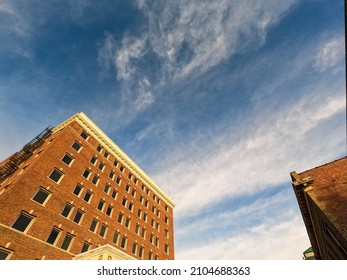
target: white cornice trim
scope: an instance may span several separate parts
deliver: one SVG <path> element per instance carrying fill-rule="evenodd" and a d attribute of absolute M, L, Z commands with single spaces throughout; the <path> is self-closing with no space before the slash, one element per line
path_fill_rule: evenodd
<path fill-rule="evenodd" d="M 84 128 L 87 133 L 93 137 L 122 163 L 125 167 L 129 169 L 131 173 L 135 175 L 139 179 L 140 179 L 155 193 L 164 201 L 173 208 L 175 206 L 172 200 L 151 178 L 133 161 L 126 154 L 85 114 L 81 112 L 74 115 L 57 126 L 52 129 L 53 135 L 63 129 L 71 123 L 75 121 Z"/>

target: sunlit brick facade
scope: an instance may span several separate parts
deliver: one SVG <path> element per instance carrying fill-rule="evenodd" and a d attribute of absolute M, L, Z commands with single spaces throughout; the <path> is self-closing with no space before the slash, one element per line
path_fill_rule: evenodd
<path fill-rule="evenodd" d="M 52 129 L 47 129 L 17 153 L 0 163 L 0 259 L 82 259 L 78 256 L 106 245 L 123 258 L 127 256 L 131 259 L 174 259 L 173 201 L 107 136 L 83 113 L 79 113 Z"/>

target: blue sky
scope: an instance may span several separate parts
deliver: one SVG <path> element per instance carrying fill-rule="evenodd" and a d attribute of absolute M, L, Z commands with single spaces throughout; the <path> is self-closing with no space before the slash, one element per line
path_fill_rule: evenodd
<path fill-rule="evenodd" d="M 175 200 L 175 251 L 177 259 L 301 259 L 303 251 L 310 246 L 290 182 L 289 172 L 294 171 L 300 172 L 339 158 L 346 155 L 346 108 L 343 0 L 281 0 L 149 1 L 94 1 L 88 0 L 32 1 L 0 0 L 0 158 L 4 158 L 21 147 L 47 126 L 57 124 L 78 112 L 84 112 Z"/>

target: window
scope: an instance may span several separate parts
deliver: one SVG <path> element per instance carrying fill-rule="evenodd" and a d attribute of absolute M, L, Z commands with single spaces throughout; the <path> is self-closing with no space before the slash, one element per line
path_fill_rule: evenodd
<path fill-rule="evenodd" d="M 138 183 L 138 179 L 136 177 L 134 180 L 135 185 L 136 184 Z"/>
<path fill-rule="evenodd" d="M 122 201 L 122 205 L 125 207 L 127 203 L 127 199 L 124 197 Z"/>
<path fill-rule="evenodd" d="M 99 152 L 101 152 L 102 148 L 102 146 L 98 145 L 97 150 Z"/>
<path fill-rule="evenodd" d="M 165 217 L 165 223 L 168 224 L 169 224 L 169 219 L 166 215 Z"/>
<path fill-rule="evenodd" d="M 107 195 L 111 187 L 109 184 L 106 184 L 104 188 L 104 191 Z"/>
<path fill-rule="evenodd" d="M 74 236 L 69 233 L 67 233 L 61 246 L 62 249 L 64 250 L 68 250 L 70 248 L 72 241 L 74 237 Z"/>
<path fill-rule="evenodd" d="M 102 224 L 99 235 L 102 237 L 104 237 L 106 233 L 107 229 L 108 226 L 106 224 Z"/>
<path fill-rule="evenodd" d="M 120 169 L 121 172 L 124 172 L 125 168 L 124 166 L 121 166 Z"/>
<path fill-rule="evenodd" d="M 154 238 L 153 232 L 152 234 L 151 232 L 150 239 L 151 240 L 149 240 L 151 244 L 153 244 Z"/>
<path fill-rule="evenodd" d="M 89 135 L 84 131 L 82 131 L 80 135 L 82 138 L 86 140 L 87 139 Z"/>
<path fill-rule="evenodd" d="M 144 252 L 144 247 L 142 246 L 140 246 L 139 251 L 139 257 L 142 258 L 143 258 Z"/>
<path fill-rule="evenodd" d="M 101 199 L 99 202 L 97 209 L 101 211 L 102 211 L 105 203 L 105 201 Z"/>
<path fill-rule="evenodd" d="M 61 213 L 61 215 L 67 218 L 68 218 L 70 214 L 72 209 L 73 209 L 73 206 L 71 204 L 67 203 Z"/>
<path fill-rule="evenodd" d="M 84 178 L 88 179 L 89 175 L 91 174 L 91 170 L 90 170 L 87 168 L 86 168 L 82 175 Z"/>
<path fill-rule="evenodd" d="M 50 192 L 43 188 L 39 188 L 39 189 L 33 197 L 32 199 L 38 203 L 44 205 L 47 200 L 47 199 L 51 194 Z"/>
<path fill-rule="evenodd" d="M 128 237 L 124 236 L 122 238 L 121 244 L 121 248 L 125 249 L 126 247 L 127 242 L 127 238 Z"/>
<path fill-rule="evenodd" d="M 86 190 L 88 191 L 86 192 L 83 199 L 88 203 L 89 203 L 91 198 L 93 194 L 90 190 Z"/>
<path fill-rule="evenodd" d="M 108 158 L 109 154 L 107 151 L 105 151 L 104 156 L 106 159 Z"/>
<path fill-rule="evenodd" d="M 144 221 L 147 222 L 147 213 L 144 213 L 143 218 Z"/>
<path fill-rule="evenodd" d="M 138 209 L 138 214 L 137 214 L 139 218 L 141 218 L 142 212 L 142 210 L 140 209 Z"/>
<path fill-rule="evenodd" d="M 80 184 L 77 184 L 73 192 L 76 196 L 79 196 L 83 188 Z"/>
<path fill-rule="evenodd" d="M 122 222 L 124 215 L 123 213 L 119 213 L 118 220 L 119 223 L 123 223 Z"/>
<path fill-rule="evenodd" d="M 106 215 L 111 216 L 113 208 L 111 205 L 109 205 L 106 211 Z"/>
<path fill-rule="evenodd" d="M 136 195 L 136 190 L 134 189 L 133 188 L 131 194 L 135 199 Z"/>
<path fill-rule="evenodd" d="M 75 223 L 80 224 L 81 221 L 84 214 L 84 212 L 82 210 L 78 209 L 73 220 Z"/>
<path fill-rule="evenodd" d="M 35 217 L 25 212 L 21 212 L 21 213 L 12 226 L 12 228 L 16 229 L 22 232 L 26 232 L 29 228 L 29 227 L 32 222 L 34 218 Z"/>
<path fill-rule="evenodd" d="M 47 243 L 54 245 L 55 245 L 56 242 L 59 235 L 61 231 L 59 228 L 53 227 L 53 228 L 47 240 Z"/>
<path fill-rule="evenodd" d="M 13 252 L 5 248 L 1 247 L 0 248 L 0 260 L 6 260 L 10 259 L 11 256 Z"/>
<path fill-rule="evenodd" d="M 146 229 L 144 228 L 142 228 L 141 237 L 144 238 L 145 238 L 146 234 Z"/>
<path fill-rule="evenodd" d="M 133 242 L 132 251 L 133 254 L 136 254 L 138 244 L 135 242 Z"/>
<path fill-rule="evenodd" d="M 114 165 L 116 168 L 118 164 L 118 160 L 116 159 L 115 159 L 113 165 L 114 163 Z"/>
<path fill-rule="evenodd" d="M 116 199 L 118 191 L 115 189 L 114 189 L 111 195 L 113 199 Z"/>
<path fill-rule="evenodd" d="M 160 238 L 156 237 L 155 244 L 158 248 L 159 246 L 159 239 Z"/>
<path fill-rule="evenodd" d="M 95 174 L 92 180 L 92 183 L 95 185 L 97 185 L 99 180 L 99 177 L 96 175 Z"/>
<path fill-rule="evenodd" d="M 128 206 L 129 211 L 132 211 L 133 209 L 133 204 L 131 201 Z"/>
<path fill-rule="evenodd" d="M 166 238 L 170 237 L 169 236 L 169 233 L 168 228 L 167 230 L 166 228 L 164 233 Z"/>
<path fill-rule="evenodd" d="M 125 223 L 125 227 L 128 228 L 130 227 L 131 219 L 128 217 L 127 216 Z"/>
<path fill-rule="evenodd" d="M 121 177 L 117 177 L 116 182 L 119 186 L 121 182 Z"/>
<path fill-rule="evenodd" d="M 75 141 L 72 146 L 72 148 L 76 150 L 78 152 L 81 150 L 82 146 L 81 144 L 76 141 Z"/>
<path fill-rule="evenodd" d="M 90 231 L 95 232 L 96 229 L 99 222 L 97 219 L 93 218 L 92 222 L 89 229 Z"/>
<path fill-rule="evenodd" d="M 130 188 L 130 185 L 128 183 L 125 188 L 126 192 L 129 192 Z"/>
<path fill-rule="evenodd" d="M 148 254 L 148 259 L 151 260 L 153 259 L 153 252 L 150 251 Z"/>
<path fill-rule="evenodd" d="M 115 174 L 113 171 L 110 171 L 109 178 L 112 180 L 114 178 Z"/>
<path fill-rule="evenodd" d="M 103 162 L 100 162 L 98 166 L 98 169 L 102 171 L 104 169 L 105 165 Z"/>
<path fill-rule="evenodd" d="M 95 164 L 97 160 L 98 159 L 94 156 L 92 156 L 90 160 L 90 164 L 91 162 L 94 166 Z"/>
<path fill-rule="evenodd" d="M 118 231 L 115 231 L 113 238 L 113 243 L 117 245 L 119 237 L 119 235 L 120 235 Z"/>
<path fill-rule="evenodd" d="M 133 175 L 130 173 L 129 172 L 128 177 L 130 179 L 130 181 Z"/>
<path fill-rule="evenodd" d="M 169 245 L 167 244 L 166 243 L 164 249 L 165 253 L 167 253 L 168 255 L 169 251 Z"/>
<path fill-rule="evenodd" d="M 143 203 L 144 197 L 141 195 L 139 199 L 140 203 Z"/>
<path fill-rule="evenodd" d="M 65 154 L 63 158 L 61 159 L 62 161 L 63 162 L 69 166 L 70 166 L 74 158 L 70 155 L 69 154 Z"/>
<path fill-rule="evenodd" d="M 57 183 L 59 183 L 62 177 L 63 177 L 63 173 L 57 169 L 54 169 L 49 176 L 50 179 Z"/>
<path fill-rule="evenodd" d="M 135 226 L 135 232 L 138 236 L 139 232 L 140 226 L 141 225 L 137 224 Z"/>
<path fill-rule="evenodd" d="M 91 244 L 85 241 L 82 248 L 81 253 L 86 252 L 88 251 L 91 246 Z"/>

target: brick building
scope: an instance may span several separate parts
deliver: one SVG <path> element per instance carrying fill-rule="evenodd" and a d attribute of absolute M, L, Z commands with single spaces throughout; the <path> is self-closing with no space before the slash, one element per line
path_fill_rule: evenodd
<path fill-rule="evenodd" d="M 294 190 L 303 218 L 313 250 L 315 259 L 347 259 L 347 156 L 340 159 L 306 171 L 301 173 L 291 172 L 292 183 Z"/>
<path fill-rule="evenodd" d="M 81 259 L 88 252 L 96 251 L 102 248 L 112 253 L 108 258 L 118 258 L 141 259 L 174 259 L 173 208 L 174 204 L 158 185 L 154 182 L 107 136 L 83 113 L 78 113 L 54 128 L 45 130 L 21 150 L 0 163 L 0 259 Z"/>

